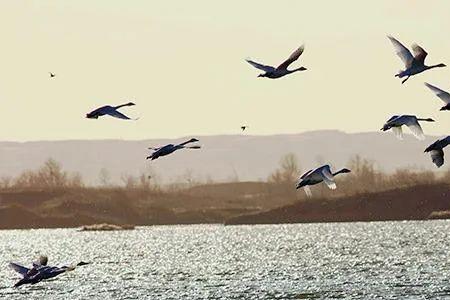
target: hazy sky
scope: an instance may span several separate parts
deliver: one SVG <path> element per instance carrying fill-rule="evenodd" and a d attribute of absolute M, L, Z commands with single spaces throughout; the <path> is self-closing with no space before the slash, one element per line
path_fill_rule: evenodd
<path fill-rule="evenodd" d="M 426 81 L 450 91 L 450 67 L 432 70 L 411 78 L 404 86 L 393 75 L 403 67 L 386 35 L 391 34 L 407 45 L 416 42 L 428 50 L 428 64 L 444 62 L 450 66 L 450 39 L 446 36 L 450 23 L 450 1 L 360 1 L 264 1 L 260 0 L 232 1 L 195 0 L 191 1 L 96 1 L 88 0 L 66 1 L 14 1 L 0 2 L 0 98 L 2 109 L 0 140 L 83 139 L 113 138 L 136 139 L 239 133 L 240 124 L 250 125 L 249 134 L 295 133 L 309 130 L 336 129 L 353 132 L 378 130 L 391 114 L 408 113 L 435 118 L 438 122 L 423 125 L 425 132 L 432 134 L 450 134 L 450 112 L 438 112 L 443 103 L 422 84 Z M 306 45 L 305 53 L 293 66 L 306 66 L 308 70 L 277 80 L 256 77 L 260 73 L 243 60 L 248 57 L 263 63 L 277 65 L 302 43 Z M 138 104 L 122 111 L 141 120 L 135 122 L 106 118 L 90 120 L 84 118 L 86 112 L 105 104 L 118 104 L 131 100 Z M 51 80 L 48 71 L 56 73 L 57 77 Z"/>

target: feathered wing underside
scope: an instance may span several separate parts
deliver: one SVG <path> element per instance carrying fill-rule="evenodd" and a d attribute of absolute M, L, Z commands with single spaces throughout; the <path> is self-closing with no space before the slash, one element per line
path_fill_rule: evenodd
<path fill-rule="evenodd" d="M 245 60 L 254 67 L 263 71 L 267 72 L 271 72 L 275 70 L 275 68 L 271 66 L 264 65 L 248 59 Z"/>
<path fill-rule="evenodd" d="M 414 55 L 414 59 L 419 62 L 423 64 L 428 53 L 421 47 L 418 45 L 413 43 L 412 48 Z"/>
<path fill-rule="evenodd" d="M 433 163 L 438 167 L 441 167 L 444 163 L 444 153 L 442 149 L 436 149 L 438 150 L 434 150 L 430 151 L 431 158 Z"/>
<path fill-rule="evenodd" d="M 392 127 L 392 130 L 394 134 L 398 139 L 402 140 L 403 138 L 403 132 L 401 127 Z"/>
<path fill-rule="evenodd" d="M 407 68 L 411 67 L 412 64 L 414 60 L 414 58 L 410 51 L 402 44 L 397 40 L 394 38 L 390 36 L 388 36 L 389 39 L 393 45 L 397 55 L 398 55 Z"/>
<path fill-rule="evenodd" d="M 321 173 L 323 180 L 328 187 L 329 188 L 333 190 L 336 189 L 336 184 L 334 180 L 333 176 L 329 167 L 327 167 L 322 169 Z"/>
<path fill-rule="evenodd" d="M 292 53 L 287 60 L 286 60 L 276 68 L 279 70 L 286 70 L 290 64 L 291 64 L 298 59 L 303 52 L 304 50 L 304 45 L 302 45 Z"/>
<path fill-rule="evenodd" d="M 421 127 L 419 123 L 415 120 L 411 120 L 411 121 L 406 122 L 406 124 L 416 138 L 420 140 L 424 140 L 425 138 L 425 136 Z"/>
<path fill-rule="evenodd" d="M 447 104 L 450 104 L 450 93 L 447 92 L 439 88 L 428 83 L 425 83 L 426 86 L 439 98 L 444 102 Z"/>
<path fill-rule="evenodd" d="M 9 263 L 9 267 L 10 267 L 15 271 L 23 276 L 24 276 L 28 273 L 30 269 L 23 266 L 19 265 L 15 263 Z"/>
<path fill-rule="evenodd" d="M 309 199 L 310 198 L 312 197 L 312 193 L 310 187 L 308 186 L 304 186 L 303 188 L 305 192 L 305 193 Z"/>
<path fill-rule="evenodd" d="M 132 119 L 121 113 L 115 110 L 110 110 L 112 111 L 108 111 L 107 114 L 111 116 L 116 118 L 128 120 L 132 120 Z"/>

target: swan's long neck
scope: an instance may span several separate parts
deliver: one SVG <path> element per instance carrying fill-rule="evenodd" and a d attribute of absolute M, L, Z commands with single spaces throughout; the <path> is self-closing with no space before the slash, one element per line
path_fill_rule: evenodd
<path fill-rule="evenodd" d="M 193 141 L 189 140 L 187 141 L 186 141 L 177 145 L 177 147 L 183 148 L 186 144 L 193 143 L 191 142 Z"/>
<path fill-rule="evenodd" d="M 430 66 L 426 66 L 426 69 L 431 69 L 439 67 L 445 67 L 445 65 L 441 63 L 441 64 L 432 65 Z"/>
<path fill-rule="evenodd" d="M 130 103 L 126 103 L 126 104 L 119 105 L 114 107 L 115 109 L 119 109 L 119 108 L 127 106 L 130 106 Z"/>
<path fill-rule="evenodd" d="M 337 175 L 345 172 L 344 169 L 342 169 L 332 174 L 334 176 L 336 176 Z"/>
<path fill-rule="evenodd" d="M 294 70 L 288 71 L 291 73 L 299 71 L 303 71 L 308 70 L 304 67 L 299 67 L 301 68 L 292 69 Z"/>
<path fill-rule="evenodd" d="M 420 121 L 433 122 L 433 120 L 429 118 L 417 118 L 418 121 Z"/>

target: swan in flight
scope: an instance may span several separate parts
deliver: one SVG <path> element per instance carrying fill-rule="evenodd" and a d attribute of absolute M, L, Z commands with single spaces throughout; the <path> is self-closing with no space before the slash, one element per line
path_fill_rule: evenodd
<path fill-rule="evenodd" d="M 35 284 L 43 280 L 52 278 L 57 276 L 63 273 L 74 270 L 78 266 L 88 265 L 88 263 L 84 262 L 80 262 L 74 266 L 51 267 L 46 265 L 48 260 L 46 256 L 41 256 L 38 262 L 33 263 L 32 268 L 27 268 L 18 264 L 14 263 L 10 263 L 9 266 L 23 277 L 13 287 L 18 287 L 25 284 Z"/>
<path fill-rule="evenodd" d="M 443 111 L 448 110 L 450 111 L 450 93 L 446 92 L 447 91 L 442 90 L 437 87 L 425 82 L 424 84 L 439 98 L 446 104 L 439 110 Z"/>
<path fill-rule="evenodd" d="M 436 141 L 425 149 L 424 153 L 430 152 L 431 157 L 432 161 L 438 168 L 442 166 L 444 163 L 444 155 L 443 148 L 444 148 L 450 144 L 450 136 L 448 136 L 444 138 Z"/>
<path fill-rule="evenodd" d="M 410 129 L 415 137 L 420 140 L 424 140 L 425 136 L 421 127 L 418 121 L 436 122 L 430 118 L 425 119 L 421 118 L 417 118 L 416 116 L 412 115 L 401 115 L 399 116 L 395 115 L 390 118 L 384 125 L 380 130 L 385 131 L 392 129 L 394 133 L 398 139 L 403 139 L 402 125 L 406 125 Z"/>
<path fill-rule="evenodd" d="M 91 112 L 87 114 L 86 113 L 86 118 L 93 119 L 97 119 L 101 116 L 108 115 L 116 118 L 130 120 L 138 120 L 136 119 L 132 119 L 123 114 L 118 111 L 117 110 L 122 107 L 128 106 L 132 106 L 136 105 L 132 102 L 116 106 L 112 106 L 108 105 L 98 108 Z"/>
<path fill-rule="evenodd" d="M 267 77 L 272 79 L 279 78 L 284 76 L 298 71 L 303 71 L 308 69 L 301 67 L 290 70 L 287 69 L 289 66 L 291 64 L 298 59 L 304 50 L 304 45 L 302 45 L 292 53 L 287 60 L 286 60 L 276 68 L 274 67 L 261 64 L 248 59 L 246 59 L 247 62 L 256 68 L 261 70 L 266 73 L 259 74 L 258 77 Z"/>
<path fill-rule="evenodd" d="M 169 144 L 162 147 L 156 148 L 151 147 L 147 148 L 155 151 L 145 159 L 149 159 L 154 160 L 162 156 L 165 156 L 170 154 L 176 151 L 177 150 L 186 148 L 187 149 L 198 149 L 202 148 L 198 145 L 191 146 L 187 146 L 187 144 L 195 142 L 198 142 L 199 140 L 195 138 L 193 138 L 187 141 L 176 145 L 172 144 Z"/>
<path fill-rule="evenodd" d="M 441 67 L 446 67 L 446 65 L 442 63 L 435 65 L 429 66 L 425 65 L 425 59 L 428 53 L 421 47 L 419 45 L 415 44 L 412 45 L 412 50 L 414 55 L 402 44 L 396 39 L 391 36 L 387 36 L 393 45 L 397 54 L 405 65 L 405 70 L 402 70 L 394 76 L 400 78 L 407 77 L 402 82 L 402 84 L 408 80 L 410 76 L 417 74 L 432 68 Z"/>
<path fill-rule="evenodd" d="M 336 184 L 334 180 L 335 176 L 342 173 L 348 173 L 352 172 L 348 169 L 344 168 L 334 173 L 332 173 L 329 165 L 325 165 L 313 170 L 310 170 L 302 175 L 299 180 L 297 184 L 296 189 L 302 188 L 303 187 L 307 196 L 312 198 L 312 193 L 309 187 L 310 185 L 314 185 L 319 183 L 323 181 L 328 187 L 333 190 L 336 189 Z"/>

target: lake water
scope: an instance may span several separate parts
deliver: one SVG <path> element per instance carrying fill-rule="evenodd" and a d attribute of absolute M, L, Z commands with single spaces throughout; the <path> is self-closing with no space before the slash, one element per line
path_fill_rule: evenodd
<path fill-rule="evenodd" d="M 229 226 L 209 225 L 141 227 L 133 231 L 119 232 L 78 232 L 74 229 L 13 230 L 0 231 L 0 299 L 217 299 L 450 299 L 450 243 L 449 239 L 450 221 L 427 221 L 423 222 L 334 223 L 322 224 L 273 225 L 251 226 Z M 6 265 L 11 261 L 29 265 L 40 253 L 49 255 L 49 265 L 58 265 L 87 261 L 93 264 L 80 267 L 73 271 L 34 285 L 26 285 L 16 289 L 11 287 L 19 277 Z"/>

